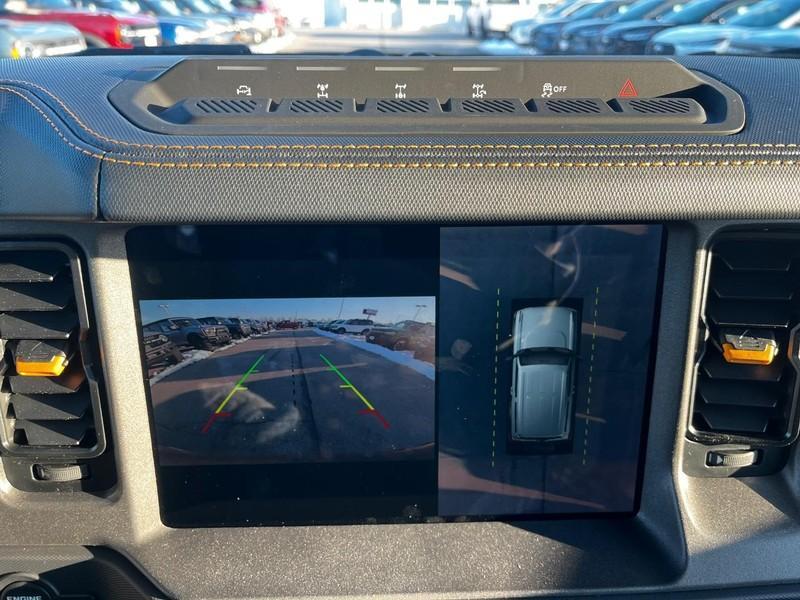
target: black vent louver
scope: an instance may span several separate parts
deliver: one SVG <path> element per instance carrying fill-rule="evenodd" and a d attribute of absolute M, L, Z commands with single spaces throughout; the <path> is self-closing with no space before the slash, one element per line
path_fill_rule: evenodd
<path fill-rule="evenodd" d="M 644 99 L 633 99 L 628 101 L 628 105 L 630 109 L 636 112 L 649 115 L 666 114 L 678 115 L 691 113 L 693 108 L 692 104 L 687 100 L 676 98 L 648 98 Z"/>
<path fill-rule="evenodd" d="M 246 99 L 212 98 L 201 99 L 196 101 L 196 107 L 202 112 L 206 114 L 226 115 L 247 114 L 252 114 L 257 110 L 261 104 L 259 101 Z"/>
<path fill-rule="evenodd" d="M 704 319 L 708 334 L 698 366 L 689 437 L 706 444 L 744 443 L 759 446 L 779 446 L 789 444 L 796 437 L 795 408 L 798 383 L 795 338 L 800 316 L 800 235 L 778 232 L 770 234 L 726 234 L 712 246 Z M 773 339 L 778 348 L 771 364 L 737 364 L 726 361 L 723 355 L 724 335 L 731 333 Z"/>
<path fill-rule="evenodd" d="M 522 109 L 519 105 L 519 101 L 515 101 L 508 99 L 485 99 L 481 100 L 475 99 L 467 99 L 461 101 L 461 108 L 463 112 L 470 114 L 511 114 L 517 112 Z"/>
<path fill-rule="evenodd" d="M 595 115 L 610 111 L 609 107 L 600 100 L 592 99 L 555 99 L 545 101 L 540 105 L 544 108 L 543 112 L 547 112 L 562 115 Z"/>
<path fill-rule="evenodd" d="M 333 114 L 342 112 L 344 108 L 344 102 L 336 99 L 292 99 L 289 104 L 289 112 L 299 114 Z"/>
<path fill-rule="evenodd" d="M 0 437 L 5 455 L 40 460 L 74 460 L 96 457 L 106 448 L 98 385 L 91 358 L 94 353 L 90 331 L 88 309 L 78 257 L 69 247 L 58 243 L 0 242 L 0 339 L 3 345 L 3 363 Z M 59 375 L 30 374 L 31 362 L 53 355 L 59 358 L 62 370 Z"/>
<path fill-rule="evenodd" d="M 431 112 L 433 108 L 431 101 L 424 99 L 381 99 L 376 102 L 375 108 L 377 112 L 384 114 L 419 114 Z"/>

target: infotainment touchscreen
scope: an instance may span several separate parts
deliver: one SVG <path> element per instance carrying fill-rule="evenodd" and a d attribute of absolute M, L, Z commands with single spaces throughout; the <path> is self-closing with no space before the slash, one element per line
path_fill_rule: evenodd
<path fill-rule="evenodd" d="M 529 519 L 547 515 L 633 514 L 637 509 L 664 235 L 660 225 L 599 225 L 470 227 L 396 226 L 197 226 L 137 228 L 128 233 L 128 250 L 140 324 L 141 357 L 149 401 L 163 522 L 171 526 L 202 526 L 419 522 L 484 519 Z"/>

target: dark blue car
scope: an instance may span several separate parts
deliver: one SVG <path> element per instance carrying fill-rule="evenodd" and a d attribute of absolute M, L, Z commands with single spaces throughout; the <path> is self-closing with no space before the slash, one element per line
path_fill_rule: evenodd
<path fill-rule="evenodd" d="M 600 40 L 601 53 L 618 55 L 633 54 L 644 54 L 648 43 L 652 37 L 661 32 L 674 27 L 697 24 L 716 24 L 740 12 L 742 8 L 754 4 L 756 0 L 697 0 L 684 2 L 684 6 L 676 5 L 671 11 L 657 19 L 636 21 L 614 25 L 603 31 Z"/>

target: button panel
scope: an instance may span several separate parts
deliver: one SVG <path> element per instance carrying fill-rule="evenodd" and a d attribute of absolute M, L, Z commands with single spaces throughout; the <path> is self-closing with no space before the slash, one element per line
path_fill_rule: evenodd
<path fill-rule="evenodd" d="M 255 56 L 248 58 L 188 58 L 156 76 L 150 71 L 133 74 L 110 92 L 109 100 L 125 117 L 143 129 L 165 134 L 235 135 L 312 133 L 317 134 L 437 133 L 516 134 L 695 133 L 728 135 L 742 130 L 745 121 L 744 104 L 737 93 L 721 83 L 665 58 L 509 58 L 505 59 L 436 57 L 328 58 L 307 59 Z"/>

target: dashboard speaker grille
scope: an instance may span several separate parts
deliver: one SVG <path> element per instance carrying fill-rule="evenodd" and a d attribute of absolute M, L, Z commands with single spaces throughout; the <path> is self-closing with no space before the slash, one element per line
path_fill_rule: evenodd
<path fill-rule="evenodd" d="M 545 109 L 552 113 L 568 115 L 567 114 L 575 115 L 580 114 L 599 114 L 608 110 L 608 107 L 597 100 L 591 99 L 558 99 L 554 100 L 548 100 L 544 102 Z"/>
<path fill-rule="evenodd" d="M 198 100 L 196 103 L 197 108 L 202 112 L 208 114 L 222 115 L 241 114 L 252 114 L 259 108 L 259 102 L 253 100 L 237 99 L 212 98 Z"/>
<path fill-rule="evenodd" d="M 88 311 L 78 256 L 69 248 L 58 244 L 28 242 L 0 242 L 0 347 L 2 351 L 2 376 L 4 383 L 0 397 L 1 436 L 4 454 L 23 457 L 70 459 L 91 458 L 103 452 L 105 445 L 99 398 L 99 387 L 94 375 Z"/>
<path fill-rule="evenodd" d="M 464 112 L 472 114 L 508 114 L 517 112 L 517 104 L 511 100 L 501 99 L 487 99 L 483 100 L 471 99 L 461 101 L 461 107 Z"/>
<path fill-rule="evenodd" d="M 643 114 L 668 114 L 679 115 L 692 113 L 692 105 L 688 102 L 684 100 L 676 98 L 652 98 L 650 99 L 635 99 L 629 100 L 628 105 L 633 111 Z"/>
<path fill-rule="evenodd" d="M 344 104 L 341 100 L 319 99 L 296 99 L 291 101 L 289 108 L 290 112 L 298 114 L 333 114 L 342 112 L 344 108 Z"/>
<path fill-rule="evenodd" d="M 418 114 L 431 112 L 432 106 L 428 100 L 422 99 L 381 99 L 376 102 L 376 108 L 377 112 L 385 114 Z"/>
<path fill-rule="evenodd" d="M 698 368 L 690 432 L 704 442 L 731 443 L 756 440 L 783 443 L 793 436 L 795 402 L 798 378 L 794 347 L 800 309 L 800 235 L 728 234 L 712 246 L 705 313 L 708 336 Z M 730 340 L 762 340 L 764 344 L 775 347 L 774 356 L 756 360 L 727 354 L 734 347 Z"/>

